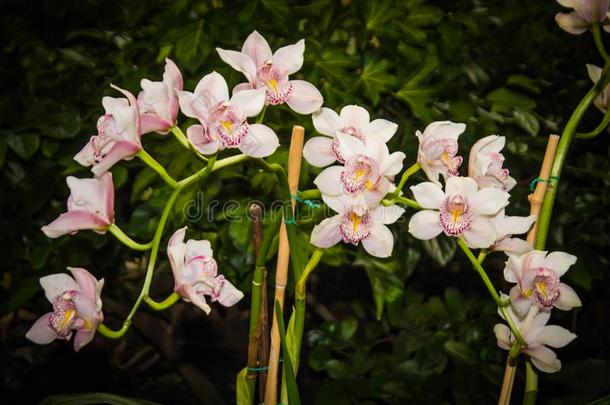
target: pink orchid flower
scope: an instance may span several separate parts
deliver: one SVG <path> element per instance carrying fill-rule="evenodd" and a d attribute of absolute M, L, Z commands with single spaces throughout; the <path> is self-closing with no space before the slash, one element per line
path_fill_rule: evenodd
<path fill-rule="evenodd" d="M 53 305 L 53 311 L 44 315 L 36 321 L 26 334 L 27 338 L 37 344 L 47 344 L 56 339 L 70 340 L 75 330 L 74 348 L 77 352 L 84 346 L 92 341 L 98 326 L 103 320 L 101 293 L 104 283 L 104 279 L 98 280 L 83 268 L 67 268 L 72 273 L 72 277 L 64 273 L 50 275 L 41 278 L 40 283 L 44 290 L 47 298 Z"/>
<path fill-rule="evenodd" d="M 365 145 L 362 141 L 349 135 L 339 133 L 338 137 L 340 154 L 345 158 L 345 166 L 332 166 L 325 169 L 318 175 L 314 181 L 322 193 L 335 197 L 344 194 L 350 196 L 353 200 L 354 211 L 362 216 L 366 210 L 377 207 L 384 196 L 393 186 L 391 182 L 396 174 L 400 172 L 405 155 L 401 152 L 389 153 L 386 144 L 373 138 Z"/>
<path fill-rule="evenodd" d="M 506 216 L 503 209 L 498 214 L 490 219 L 496 231 L 496 242 L 490 248 L 490 250 L 497 251 L 502 251 L 516 255 L 520 255 L 528 252 L 532 250 L 531 245 L 524 240 L 511 237 L 515 235 L 527 233 L 536 219 L 535 215 L 525 217 L 513 216 Z"/>
<path fill-rule="evenodd" d="M 364 248 L 370 255 L 381 258 L 391 256 L 394 242 L 393 234 L 386 225 L 394 223 L 401 217 L 405 210 L 397 205 L 387 206 L 380 206 L 372 210 L 367 210 L 362 213 L 355 212 L 352 199 L 344 195 L 333 197 L 323 194 L 322 197 L 325 203 L 339 215 L 325 219 L 313 229 L 311 236 L 311 244 L 321 248 L 327 248 L 333 246 L 341 240 L 357 246 L 361 241 Z"/>
<path fill-rule="evenodd" d="M 234 88 L 233 93 L 251 89 L 264 89 L 266 102 L 272 105 L 277 105 L 285 103 L 296 112 L 302 114 L 310 114 L 320 108 L 323 103 L 323 97 L 316 87 L 307 81 L 299 80 L 289 80 L 289 76 L 301 69 L 304 60 L 303 56 L 305 44 L 303 39 L 294 44 L 280 48 L 273 54 L 267 42 L 257 31 L 253 31 L 244 42 L 241 52 L 216 48 L 221 59 L 236 70 L 244 74 L 248 82 L 239 84 Z"/>
<path fill-rule="evenodd" d="M 103 234 L 114 221 L 114 192 L 112 176 L 111 172 L 107 172 L 99 178 L 81 179 L 69 175 L 66 180 L 71 192 L 67 202 L 68 211 L 62 214 L 55 220 L 41 229 L 49 238 L 56 238 L 66 234 L 73 234 L 80 230 L 91 230 Z"/>
<path fill-rule="evenodd" d="M 517 314 L 522 316 L 528 311 L 529 307 L 533 305 L 547 312 L 554 307 L 563 310 L 568 310 L 582 305 L 580 300 L 575 291 L 569 286 L 559 281 L 560 277 L 578 260 L 575 256 L 562 252 L 552 252 L 547 255 L 546 251 L 533 250 L 520 256 L 508 254 L 509 259 L 504 270 L 504 278 L 511 283 L 517 283 L 510 291 L 511 302 Z"/>
<path fill-rule="evenodd" d="M 193 125 L 188 128 L 187 133 L 188 139 L 201 154 L 213 154 L 225 148 L 237 148 L 248 156 L 259 158 L 271 155 L 279 146 L 279 140 L 276 134 L 267 126 L 260 124 L 249 124 L 246 118 L 258 115 L 264 106 L 266 92 L 262 89 L 245 90 L 235 93 L 230 99 L 227 84 L 224 78 L 215 71 L 202 78 L 195 88 L 194 93 L 183 91 L 178 92 L 180 107 L 184 115 L 200 120 L 200 125 Z"/>
<path fill-rule="evenodd" d="M 416 200 L 424 209 L 412 216 L 409 223 L 409 232 L 418 239 L 427 240 L 434 238 L 442 232 L 449 236 L 456 237 L 463 237 L 467 245 L 472 248 L 488 248 L 496 241 L 497 237 L 496 231 L 489 217 L 495 215 L 508 204 L 509 194 L 499 189 L 493 188 L 486 188 L 479 190 L 476 181 L 467 177 L 449 177 L 446 183 L 444 192 L 438 184 L 430 182 L 424 182 L 410 188 Z"/>
<path fill-rule="evenodd" d="M 325 107 L 312 115 L 313 123 L 316 131 L 325 136 L 312 138 L 307 141 L 304 147 L 303 154 L 306 160 L 315 167 L 325 167 L 337 161 L 343 164 L 345 160 L 339 149 L 338 134 L 349 135 L 361 141 L 366 145 L 369 139 L 375 139 L 380 142 L 387 143 L 397 131 L 398 125 L 384 119 L 376 119 L 370 122 L 370 116 L 367 110 L 357 105 L 349 105 L 342 108 L 339 115 L 331 109 Z"/>
<path fill-rule="evenodd" d="M 170 129 L 175 126 L 179 109 L 178 97 L 176 92 L 183 90 L 183 81 L 181 73 L 173 61 L 167 58 L 162 82 L 154 82 L 147 79 L 141 79 L 141 86 L 143 90 L 140 92 L 137 99 L 141 116 L 141 133 L 144 134 L 152 132 L 158 132 L 166 135 Z"/>
<path fill-rule="evenodd" d="M 610 32 L 610 23 L 608 19 L 609 0 L 556 0 L 564 7 L 575 10 L 569 13 L 557 13 L 555 19 L 559 26 L 568 33 L 578 35 L 583 33 L 592 26 L 594 22 L 602 23 L 604 30 Z"/>
<path fill-rule="evenodd" d="M 189 240 L 184 244 L 184 240 L 187 227 L 175 231 L 168 244 L 167 252 L 175 281 L 174 289 L 186 302 L 191 302 L 208 314 L 211 310 L 205 299 L 205 295 L 210 296 L 212 302 L 217 301 L 224 306 L 230 307 L 243 298 L 243 293 L 237 289 L 222 275 L 218 274 L 216 261 L 214 260 L 210 242 L 206 240 Z"/>
<path fill-rule="evenodd" d="M 426 127 L 423 133 L 417 130 L 416 135 L 419 140 L 418 156 L 417 161 L 430 181 L 439 184 L 439 175 L 442 175 L 445 180 L 451 176 L 459 176 L 458 170 L 462 163 L 463 159 L 461 156 L 456 156 L 458 151 L 458 137 L 466 130 L 466 125 L 461 123 L 455 123 L 448 121 L 438 121 L 430 124 Z"/>
<path fill-rule="evenodd" d="M 610 105 L 610 84 L 605 86 L 597 97 L 594 101 L 595 106 L 602 112 L 605 113 Z M 600 80 L 602 71 L 603 70 L 599 67 L 591 64 L 587 64 L 588 75 L 593 82 L 596 83 Z"/>
<path fill-rule="evenodd" d="M 108 170 L 116 163 L 121 160 L 129 160 L 134 157 L 136 153 L 142 149 L 140 138 L 141 132 L 140 115 L 136 99 L 131 93 L 115 86 L 110 86 L 124 94 L 126 98 L 103 97 L 102 102 L 106 114 L 99 118 L 97 124 L 98 134 L 91 137 L 89 141 L 74 158 L 79 163 L 84 166 L 92 166 L 92 172 L 99 177 Z"/>
<path fill-rule="evenodd" d="M 553 373 L 561 370 L 561 362 L 557 357 L 556 353 L 547 347 L 560 348 L 565 346 L 577 337 L 577 336 L 566 329 L 556 325 L 547 325 L 550 317 L 550 312 L 538 312 L 537 308 L 532 307 L 525 318 L 521 322 L 509 307 L 508 312 L 527 344 L 528 345 L 520 350 L 530 357 L 534 365 L 540 370 L 547 373 Z M 498 346 L 505 350 L 510 350 L 516 341 L 509 328 L 503 324 L 495 324 L 494 329 Z"/>
<path fill-rule="evenodd" d="M 468 176 L 476 180 L 480 188 L 491 187 L 496 187 L 509 192 L 517 183 L 515 179 L 509 176 L 509 170 L 502 167 L 504 160 L 504 156 L 499 152 L 505 147 L 505 137 L 496 135 L 490 135 L 477 141 L 472 147 L 470 152 L 468 168 Z"/>

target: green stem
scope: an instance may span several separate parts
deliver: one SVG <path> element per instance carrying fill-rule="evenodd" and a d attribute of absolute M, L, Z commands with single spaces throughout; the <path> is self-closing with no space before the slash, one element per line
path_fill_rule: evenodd
<path fill-rule="evenodd" d="M 388 206 L 393 205 L 396 203 L 400 203 L 417 210 L 421 210 L 424 208 L 423 207 L 413 200 L 405 197 L 399 196 L 394 196 L 388 199 L 384 198 L 381 202 L 384 206 Z"/>
<path fill-rule="evenodd" d="M 319 189 L 308 189 L 310 190 L 299 191 L 298 194 L 299 198 L 303 199 L 304 200 L 308 200 L 306 199 L 313 200 L 320 199 L 321 197 L 321 193 Z"/>
<path fill-rule="evenodd" d="M 419 171 L 421 167 L 419 163 L 415 163 L 407 169 L 403 174 L 399 183 L 396 189 L 392 194 L 395 196 L 399 195 L 410 176 L 414 174 Z"/>
<path fill-rule="evenodd" d="M 536 371 L 535 371 L 531 362 L 531 359 L 527 358 L 526 361 L 526 378 L 523 405 L 534 405 L 536 402 L 538 390 L 538 377 Z"/>
<path fill-rule="evenodd" d="M 589 132 L 585 133 L 576 133 L 576 138 L 583 139 L 590 139 L 596 137 L 606 129 L 610 123 L 610 108 L 608 108 L 605 113 L 603 118 L 599 125 L 593 130 Z"/>
<path fill-rule="evenodd" d="M 256 121 L 257 124 L 261 124 L 263 122 L 267 108 L 267 107 L 266 103 L 263 108 L 257 118 Z"/>
<path fill-rule="evenodd" d="M 150 250 L 152 246 L 152 241 L 145 244 L 142 244 L 134 241 L 120 229 L 117 225 L 113 223 L 109 226 L 108 231 L 113 235 L 121 242 L 128 247 L 133 250 L 142 251 Z"/>
<path fill-rule="evenodd" d="M 171 127 L 171 132 L 182 146 L 190 150 L 194 153 L 197 158 L 207 163 L 208 158 L 202 155 L 190 142 L 187 137 L 183 132 L 178 126 Z"/>
<path fill-rule="evenodd" d="M 175 189 L 178 187 L 178 183 L 168 174 L 164 167 L 160 164 L 150 155 L 142 148 L 136 155 L 138 157 L 146 164 L 160 175 L 161 178 L 170 186 Z"/>
<path fill-rule="evenodd" d="M 149 307 L 157 311 L 165 310 L 174 305 L 181 297 L 175 292 L 171 293 L 166 299 L 160 302 L 156 302 L 150 297 L 148 295 L 144 297 L 144 302 L 146 302 Z"/>
<path fill-rule="evenodd" d="M 535 249 L 544 250 L 550 225 L 553 208 L 557 193 L 558 179 L 560 178 L 571 142 L 577 130 L 577 128 L 585 113 L 601 90 L 604 88 L 608 80 L 610 65 L 610 61 L 607 61 L 605 65 L 599 80 L 585 95 L 573 112 L 564 129 L 559 142 L 550 175 L 550 179 L 556 179 L 549 182 L 543 201 L 538 222 L 538 227 L 536 236 Z"/>
<path fill-rule="evenodd" d="M 603 44 L 601 33 L 601 26 L 600 22 L 594 22 L 592 28 L 594 40 L 596 46 L 598 50 L 598 51 L 604 60 L 608 60 L 608 55 Z"/>

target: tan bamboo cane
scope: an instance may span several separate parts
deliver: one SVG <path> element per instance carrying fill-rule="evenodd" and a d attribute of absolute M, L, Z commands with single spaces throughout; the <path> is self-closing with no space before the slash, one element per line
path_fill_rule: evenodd
<path fill-rule="evenodd" d="M 551 170 L 555 157 L 557 147 L 560 137 L 557 135 L 550 135 L 548 141 L 538 179 L 534 192 L 527 197 L 530 202 L 530 215 L 536 216 L 536 220 L 529 232 L 527 238 L 527 242 L 533 247 L 536 235 L 538 217 L 547 187 Z M 509 405 L 516 372 L 517 359 L 507 356 L 507 360 L 498 405 Z"/>
<path fill-rule="evenodd" d="M 265 394 L 265 405 L 277 405 L 277 389 L 280 347 L 280 338 L 274 304 L 271 334 L 271 346 L 269 354 L 269 362 Z M 276 269 L 276 281 L 275 298 L 279 303 L 280 306 L 283 310 L 284 297 L 288 274 L 289 256 L 290 250 L 286 228 L 286 224 L 283 221 L 280 227 L 278 253 Z M 289 152 L 288 163 L 288 181 L 291 194 L 295 195 L 297 192 L 301 165 L 303 144 L 304 140 L 304 128 L 299 126 L 294 126 L 293 128 Z M 296 202 L 293 198 L 292 203 L 293 213 Z"/>
<path fill-rule="evenodd" d="M 531 206 L 530 215 L 535 215 L 536 219 L 527 236 L 527 242 L 533 246 L 535 241 L 539 213 L 549 181 L 550 172 L 554 161 L 557 147 L 560 137 L 557 135 L 550 135 L 548 141 L 543 161 L 537 183 L 533 194 L 530 194 L 528 198 Z"/>

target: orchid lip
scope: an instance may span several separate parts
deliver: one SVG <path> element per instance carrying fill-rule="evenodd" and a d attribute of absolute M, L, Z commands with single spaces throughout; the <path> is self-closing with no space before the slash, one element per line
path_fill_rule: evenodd
<path fill-rule="evenodd" d="M 441 204 L 440 209 L 440 225 L 447 236 L 460 236 L 471 227 L 473 216 L 473 212 L 466 198 L 460 195 L 448 196 Z"/>
<path fill-rule="evenodd" d="M 247 117 L 246 113 L 240 106 L 223 102 L 218 105 L 212 112 L 213 127 L 216 133 L 220 138 L 226 147 L 239 147 L 244 139 L 249 133 L 249 125 L 246 121 Z"/>
<path fill-rule="evenodd" d="M 376 174 L 377 170 L 375 161 L 363 155 L 354 155 L 345 163 L 345 167 L 340 174 L 340 181 L 345 191 L 351 194 L 367 189 L 372 189 L 376 182 Z"/>
<path fill-rule="evenodd" d="M 535 301 L 544 309 L 548 309 L 552 308 L 556 301 L 560 298 L 561 292 L 559 289 L 559 277 L 551 270 L 544 268 L 539 268 L 534 271 L 538 272 L 533 282 L 533 289 L 529 290 L 529 294 L 534 296 Z"/>
<path fill-rule="evenodd" d="M 78 293 L 75 291 L 68 291 L 54 299 L 53 305 L 53 312 L 49 318 L 49 324 L 56 332 L 59 337 L 69 339 L 72 334 L 72 328 L 77 317 L 76 307 L 72 299 Z"/>
<path fill-rule="evenodd" d="M 359 215 L 356 213 L 351 211 L 342 215 L 340 227 L 339 228 L 343 238 L 346 243 L 350 243 L 357 246 L 359 242 L 369 237 L 371 233 L 371 229 L 373 222 L 371 215 L 367 210 L 363 215 Z"/>
<path fill-rule="evenodd" d="M 267 60 L 258 70 L 257 75 L 259 80 L 265 86 L 266 92 L 266 100 L 272 105 L 278 105 L 287 101 L 292 93 L 293 87 L 292 83 L 288 80 L 288 75 L 282 67 L 276 64 L 273 64 L 271 60 Z"/>

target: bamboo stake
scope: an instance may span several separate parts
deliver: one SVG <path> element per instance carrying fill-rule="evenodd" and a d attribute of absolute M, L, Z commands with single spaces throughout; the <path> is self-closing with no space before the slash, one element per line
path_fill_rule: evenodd
<path fill-rule="evenodd" d="M 558 135 L 550 135 L 547 145 L 544 157 L 539 176 L 543 181 L 537 181 L 534 193 L 529 195 L 528 198 L 531 206 L 530 215 L 535 215 L 536 219 L 527 236 L 527 241 L 530 245 L 534 245 L 537 230 L 539 213 L 548 184 L 552 166 L 554 161 L 558 143 L 560 138 Z"/>
<path fill-rule="evenodd" d="M 257 373 L 250 370 L 258 367 L 258 350 L 260 335 L 260 314 L 257 315 L 253 314 L 250 316 L 258 316 L 255 329 L 249 333 L 248 356 L 247 364 L 248 370 L 246 377 L 251 392 L 254 394 L 255 382 L 257 377 Z M 256 263 L 256 259 L 259 253 L 262 241 L 261 207 L 257 204 L 253 203 L 250 207 L 250 220 L 252 224 L 253 249 L 254 255 L 254 262 Z M 262 313 L 262 290 L 261 295 L 252 293 L 252 299 L 260 298 L 258 303 L 253 302 L 251 308 L 259 308 Z M 259 283 L 253 276 L 253 292 L 255 287 L 262 287 L 262 283 Z"/>
<path fill-rule="evenodd" d="M 267 366 L 269 361 L 270 339 L 268 321 L 268 303 L 267 280 L 267 271 L 265 268 L 261 289 L 261 303 L 260 316 L 257 331 L 259 335 L 258 358 L 259 364 L 263 367 Z M 267 378 L 267 371 L 262 369 L 259 373 L 259 398 L 261 403 L 263 403 L 265 398 L 265 390 Z"/>
<path fill-rule="evenodd" d="M 280 350 L 280 336 L 277 321 L 277 317 L 274 306 L 271 336 L 271 348 L 269 352 L 269 366 L 268 370 L 265 394 L 265 405 L 277 405 L 277 393 L 278 371 Z M 287 281 L 290 249 L 286 227 L 286 225 L 283 221 L 280 227 L 278 253 L 276 269 L 276 286 L 274 303 L 277 299 L 282 310 L 284 301 L 285 289 Z M 298 188 L 304 139 L 304 128 L 299 126 L 294 126 L 293 128 L 289 152 L 288 165 L 288 182 L 291 194 L 296 195 Z M 297 201 L 293 199 L 291 201 L 293 213 Z"/>
<path fill-rule="evenodd" d="M 560 137 L 557 135 L 550 135 L 548 141 L 538 179 L 541 179 L 536 184 L 534 192 L 527 197 L 530 202 L 530 215 L 536 215 L 536 220 L 529 232 L 527 237 L 527 241 L 532 247 L 535 242 L 539 213 L 550 178 L 549 178 L 552 166 L 555 158 L 557 147 Z M 511 397 L 516 371 L 517 359 L 507 356 L 507 359 L 500 396 L 498 401 L 498 405 L 509 405 Z"/>

